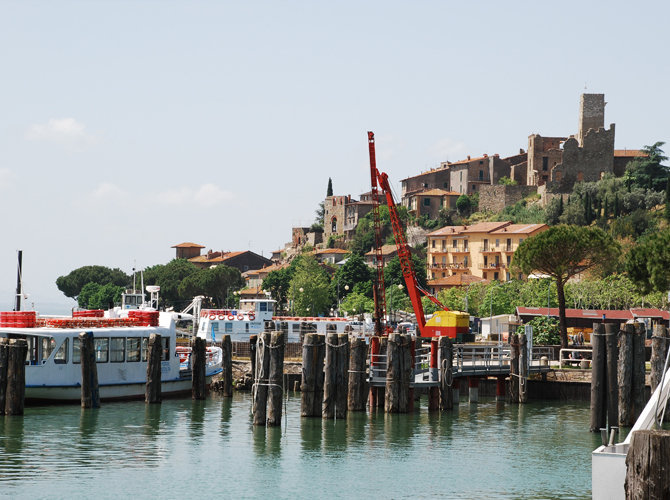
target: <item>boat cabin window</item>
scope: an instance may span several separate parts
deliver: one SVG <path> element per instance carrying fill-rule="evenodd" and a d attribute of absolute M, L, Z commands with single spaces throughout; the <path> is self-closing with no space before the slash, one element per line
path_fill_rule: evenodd
<path fill-rule="evenodd" d="M 111 338 L 110 343 L 110 362 L 123 362 L 125 358 L 125 352 L 124 348 L 125 342 L 125 338 L 121 337 L 122 338 Z"/>
<path fill-rule="evenodd" d="M 56 343 L 55 339 L 52 337 L 45 337 L 41 338 L 42 342 L 41 363 L 45 363 L 55 349 Z"/>
<path fill-rule="evenodd" d="M 141 339 L 137 337 L 130 337 L 126 339 L 127 362 L 139 362 L 141 358 L 141 352 L 140 354 L 141 344 Z"/>
<path fill-rule="evenodd" d="M 94 347 L 96 355 L 96 363 L 104 363 L 108 362 L 109 358 L 109 338 L 94 338 Z"/>
<path fill-rule="evenodd" d="M 169 338 L 167 337 L 161 337 L 162 347 L 162 355 L 161 359 L 162 361 L 166 361 L 170 359 L 170 349 Z"/>
<path fill-rule="evenodd" d="M 292 326 L 292 332 L 295 333 L 299 333 L 300 331 L 300 326 L 302 326 L 298 323 L 294 323 L 290 326 Z"/>
<path fill-rule="evenodd" d="M 232 333 L 233 331 L 233 323 L 231 322 L 226 322 L 224 325 L 225 329 L 225 333 Z"/>
<path fill-rule="evenodd" d="M 59 348 L 54 356 L 54 364 L 66 364 L 68 360 L 69 342 L 69 338 L 65 338 L 65 339 Z"/>
<path fill-rule="evenodd" d="M 80 340 L 78 337 L 73 337 L 73 349 L 72 362 L 75 364 L 79 364 L 81 361 Z"/>
<path fill-rule="evenodd" d="M 259 311 L 262 312 L 272 312 L 273 309 L 272 304 L 271 302 L 260 302 L 259 305 Z"/>
<path fill-rule="evenodd" d="M 249 333 L 250 332 L 249 323 L 250 322 L 245 322 L 245 333 Z"/>

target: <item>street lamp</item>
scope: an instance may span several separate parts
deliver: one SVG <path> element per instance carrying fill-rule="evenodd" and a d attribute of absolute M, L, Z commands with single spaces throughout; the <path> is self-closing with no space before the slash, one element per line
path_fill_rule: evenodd
<path fill-rule="evenodd" d="M 341 306 L 340 297 L 340 282 L 338 279 L 337 288 L 337 302 L 338 308 L 337 306 L 338 318 L 340 314 L 340 304 Z M 345 292 L 348 292 L 349 288 L 349 286 L 348 284 L 344 286 Z"/>

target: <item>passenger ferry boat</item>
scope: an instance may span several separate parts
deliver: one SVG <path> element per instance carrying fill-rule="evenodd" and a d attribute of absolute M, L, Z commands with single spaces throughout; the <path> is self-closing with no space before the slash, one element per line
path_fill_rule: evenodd
<path fill-rule="evenodd" d="M 111 317 L 114 313 L 99 311 L 82 311 L 73 313 L 75 317 L 38 317 L 35 311 L 22 311 L 10 313 L 0 313 L 0 337 L 25 339 L 28 344 L 25 375 L 26 379 L 25 402 L 79 401 L 81 396 L 81 375 L 79 335 L 82 331 L 93 331 L 100 396 L 102 400 L 144 398 L 147 372 L 147 355 L 149 336 L 153 333 L 161 335 L 163 345 L 161 366 L 162 394 L 168 396 L 188 393 L 191 389 L 191 371 L 188 364 L 188 352 L 180 352 L 176 345 L 176 331 L 173 313 L 144 310 L 130 310 L 123 316 Z M 221 371 L 221 348 L 209 347 L 206 371 L 208 384 L 213 376 Z"/>
<path fill-rule="evenodd" d="M 326 333 L 328 324 L 335 325 L 335 331 L 343 334 L 345 327 L 349 324 L 349 320 L 345 318 L 327 317 L 291 317 L 273 316 L 275 300 L 270 299 L 241 299 L 239 309 L 201 309 L 199 317 L 198 336 L 209 341 L 219 341 L 221 335 L 230 334 L 233 341 L 247 341 L 252 334 L 259 334 L 264 330 L 264 321 L 271 321 L 275 322 L 275 328 L 279 328 L 281 322 L 286 322 L 288 326 L 288 342 L 296 342 L 300 340 L 300 325 L 305 322 L 315 324 L 317 333 Z"/>

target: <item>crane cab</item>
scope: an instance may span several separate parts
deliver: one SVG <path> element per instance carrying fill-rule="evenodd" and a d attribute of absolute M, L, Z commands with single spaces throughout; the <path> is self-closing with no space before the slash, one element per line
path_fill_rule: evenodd
<path fill-rule="evenodd" d="M 468 341 L 467 336 L 469 333 L 469 314 L 464 312 L 456 311 L 437 311 L 426 323 L 422 333 L 422 337 L 446 337 L 461 341 Z"/>

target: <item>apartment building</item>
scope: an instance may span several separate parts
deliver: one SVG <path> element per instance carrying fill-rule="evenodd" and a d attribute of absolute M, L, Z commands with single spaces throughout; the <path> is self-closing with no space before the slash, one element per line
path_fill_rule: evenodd
<path fill-rule="evenodd" d="M 458 275 L 470 275 L 486 280 L 508 281 L 513 278 L 522 278 L 518 275 L 512 276 L 510 266 L 514 252 L 522 241 L 547 229 L 547 224 L 514 224 L 508 222 L 483 222 L 468 226 L 447 226 L 427 234 L 428 250 L 427 259 L 428 285 L 437 292 L 452 280 L 441 279 Z M 462 277 L 459 282 L 467 282 Z"/>

